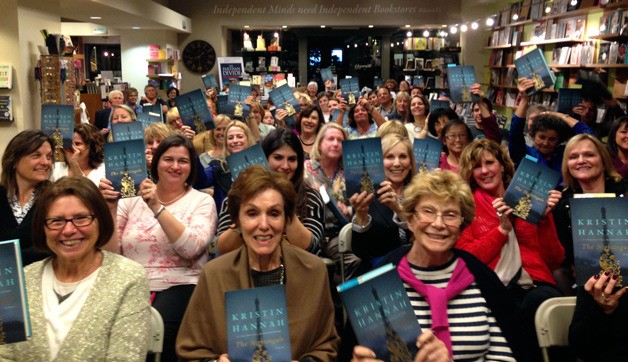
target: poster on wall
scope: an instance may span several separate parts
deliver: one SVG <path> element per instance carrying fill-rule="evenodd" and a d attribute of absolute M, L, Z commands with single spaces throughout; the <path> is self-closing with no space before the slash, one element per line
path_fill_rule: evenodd
<path fill-rule="evenodd" d="M 12 66 L 10 65 L 0 65 L 0 88 L 3 88 L 12 89 Z"/>
<path fill-rule="evenodd" d="M 224 89 L 225 85 L 231 82 L 237 84 L 244 70 L 243 57 L 219 57 L 217 58 L 219 74 L 219 78 L 221 89 Z"/>

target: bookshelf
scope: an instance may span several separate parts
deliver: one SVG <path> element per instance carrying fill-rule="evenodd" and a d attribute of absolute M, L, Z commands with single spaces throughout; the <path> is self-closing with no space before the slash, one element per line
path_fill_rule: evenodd
<path fill-rule="evenodd" d="M 146 77 L 156 85 L 158 89 L 167 90 L 169 86 L 173 84 L 180 89 L 180 81 L 181 77 L 179 71 L 179 63 L 178 59 L 169 58 L 171 59 L 147 59 L 146 61 L 148 65 Z"/>

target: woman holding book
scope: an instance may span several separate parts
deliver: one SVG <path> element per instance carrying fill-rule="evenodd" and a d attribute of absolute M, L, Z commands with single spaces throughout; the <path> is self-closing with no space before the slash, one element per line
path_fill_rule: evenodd
<path fill-rule="evenodd" d="M 261 166 L 254 165 L 241 172 L 229 193 L 228 212 L 237 227 L 243 244 L 236 250 L 211 261 L 203 269 L 198 284 L 188 306 L 177 340 L 177 353 L 182 360 L 212 360 L 229 361 L 229 351 L 227 347 L 227 326 L 225 300 L 225 291 L 245 289 L 276 285 L 285 285 L 292 361 L 336 361 L 339 339 L 334 326 L 334 311 L 329 288 L 326 266 L 319 258 L 283 240 L 283 236 L 296 213 L 297 194 L 289 180 Z"/>
<path fill-rule="evenodd" d="M 64 149 L 67 167 L 62 172 L 62 176 L 83 176 L 92 181 L 97 186 L 101 178 L 105 178 L 104 151 L 104 142 L 103 137 L 96 127 L 90 124 L 79 124 L 74 127 L 74 132 L 72 150 L 66 150 Z"/>
<path fill-rule="evenodd" d="M 219 158 L 219 162 L 210 162 L 209 166 L 203 169 L 207 179 L 202 188 L 213 187 L 214 190 L 213 195 L 216 207 L 220 208 L 232 184 L 232 175 L 226 160 L 227 156 L 243 150 L 255 144 L 256 143 L 250 129 L 245 123 L 236 120 L 228 124 L 223 133 L 224 135 L 224 145 L 222 154 Z"/>
<path fill-rule="evenodd" d="M 407 130 L 411 141 L 413 142 L 415 138 L 425 138 L 428 132 L 427 125 L 427 119 L 430 112 L 430 107 L 428 99 L 422 95 L 418 95 L 411 98 L 410 105 L 410 112 L 411 114 L 410 121 L 405 124 Z"/>
<path fill-rule="evenodd" d="M 470 129 L 465 122 L 458 118 L 446 123 L 442 130 L 440 139 L 443 144 L 443 150 L 438 167 L 444 170 L 450 170 L 455 172 L 459 172 L 460 161 L 461 155 L 463 151 L 473 140 Z"/>
<path fill-rule="evenodd" d="M 302 110 L 299 119 L 296 124 L 296 130 L 298 133 L 298 137 L 304 153 L 304 160 L 310 160 L 310 153 L 315 142 L 317 136 L 324 123 L 323 118 L 323 114 L 321 110 L 318 106 L 309 106 Z"/>
<path fill-rule="evenodd" d="M 0 240 L 6 240 L 19 239 L 22 255 L 23 264 L 27 265 L 36 261 L 44 259 L 47 255 L 36 250 L 33 245 L 32 234 L 32 224 L 34 208 L 41 193 L 46 186 L 52 169 L 53 161 L 54 140 L 44 133 L 38 130 L 25 130 L 13 137 L 7 146 L 2 157 L 2 171 L 0 177 Z"/>
<path fill-rule="evenodd" d="M 189 126 L 183 124 L 183 121 L 180 115 L 177 107 L 172 107 L 166 112 L 165 117 L 165 122 L 170 128 L 179 133 L 190 139 L 194 139 L 196 132 Z"/>
<path fill-rule="evenodd" d="M 538 306 L 547 299 L 562 295 L 557 288 L 552 273 L 564 259 L 564 250 L 557 236 L 551 212 L 560 199 L 560 191 L 550 190 L 547 206 L 538 225 L 532 224 L 520 218 L 511 216 L 513 209 L 504 202 L 504 195 L 513 178 L 515 169 L 513 163 L 500 145 L 488 139 L 480 139 L 470 144 L 462 153 L 460 167 L 460 176 L 470 184 L 475 202 L 475 220 L 466 228 L 457 242 L 456 247 L 468 251 L 494 270 L 502 282 L 521 306 L 520 316 L 529 342 L 536 344 L 534 325 L 534 315 Z"/>
<path fill-rule="evenodd" d="M 493 272 L 470 253 L 454 248 L 461 234 L 474 221 L 474 202 L 472 193 L 467 183 L 456 174 L 444 169 L 416 176 L 405 190 L 402 211 L 413 237 L 412 245 L 403 246 L 391 252 L 381 260 L 379 266 L 391 262 L 395 265 L 410 299 L 419 324 L 423 332 L 417 338 L 418 352 L 414 361 L 490 360 L 495 361 L 525 361 L 521 349 L 514 302 Z M 371 361 L 376 358 L 375 354 L 365 346 L 351 347 L 352 335 L 343 340 L 343 352 L 353 353 L 353 361 Z"/>
<path fill-rule="evenodd" d="M 618 197 L 628 196 L 628 184 L 614 169 L 606 146 L 593 135 L 583 134 L 572 137 L 565 147 L 565 155 L 562 161 L 562 172 L 566 185 L 561 199 L 553 213 L 557 232 L 565 250 L 565 259 L 560 268 L 554 271 L 554 275 L 561 289 L 565 295 L 574 295 L 573 285 L 575 284 L 574 269 L 574 252 L 571 223 L 570 208 L 571 200 L 579 194 L 588 194 L 603 193 L 612 194 Z"/>
<path fill-rule="evenodd" d="M 409 242 L 408 230 L 401 228 L 394 220 L 395 216 L 403 215 L 401 208 L 404 190 L 411 180 L 415 173 L 415 164 L 412 145 L 408 139 L 396 134 L 389 134 L 382 138 L 382 148 L 385 179 L 381 184 L 376 194 L 363 193 L 354 195 L 349 199 L 355 213 L 352 219 L 353 226 L 352 237 L 352 250 L 362 261 L 370 266 L 375 265 L 382 257 L 392 250 Z"/>
<path fill-rule="evenodd" d="M 152 180 L 148 179 L 143 180 L 139 188 L 140 197 L 125 198 L 118 201 L 119 193 L 113 190 L 110 182 L 105 179 L 101 181 L 100 187 L 104 196 L 108 200 L 111 212 L 116 218 L 116 228 L 107 248 L 138 262 L 144 266 L 149 277 L 150 290 L 153 294 L 153 305 L 161 314 L 165 324 L 164 353 L 164 360 L 176 360 L 174 349 L 176 335 L 189 299 L 198 280 L 201 268 L 208 260 L 207 247 L 216 229 L 216 207 L 210 196 L 192 188 L 197 172 L 196 154 L 190 140 L 180 134 L 166 138 L 161 142 L 155 153 L 151 168 Z"/>
<path fill-rule="evenodd" d="M 114 223 L 105 201 L 95 185 L 81 177 L 63 177 L 43 191 L 34 211 L 33 222 L 33 240 L 36 247 L 50 256 L 26 267 L 24 272 L 32 332 L 32 336 L 26 341 L 9 345 L 0 346 L 0 360 L 31 361 L 91 361 L 103 360 L 145 361 L 148 337 L 150 332 L 150 318 L 146 272 L 138 263 L 116 254 L 100 250 L 108 241 L 114 227 Z"/>
<path fill-rule="evenodd" d="M 625 179 L 628 178 L 628 117 L 624 116 L 616 120 L 611 126 L 607 143 L 615 170 Z"/>
<path fill-rule="evenodd" d="M 345 196 L 346 187 L 344 175 L 344 168 L 342 162 L 342 142 L 348 138 L 344 129 L 338 123 L 327 123 L 321 129 L 315 141 L 310 160 L 305 161 L 306 183 L 315 190 L 324 189 L 329 196 L 330 200 L 327 204 L 325 222 L 325 235 L 320 244 L 324 256 L 336 261 L 340 261 L 340 255 L 338 249 L 338 234 L 340 230 L 350 219 L 352 215 L 348 200 Z M 345 275 L 349 277 L 356 273 L 360 264 L 360 259 L 350 253 L 346 253 L 344 259 L 347 266 Z"/>
<path fill-rule="evenodd" d="M 287 129 L 280 128 L 272 131 L 262 142 L 262 147 L 271 169 L 288 179 L 294 186 L 297 196 L 297 201 L 294 218 L 286 225 L 286 237 L 288 242 L 314 254 L 319 251 L 319 243 L 324 234 L 324 204 L 318 192 L 305 184 L 304 177 L 304 153 L 300 146 L 299 138 L 291 131 Z M 220 254 L 224 254 L 242 246 L 242 240 L 229 214 L 227 199 L 223 204 L 220 212 L 217 235 L 217 246 Z"/>

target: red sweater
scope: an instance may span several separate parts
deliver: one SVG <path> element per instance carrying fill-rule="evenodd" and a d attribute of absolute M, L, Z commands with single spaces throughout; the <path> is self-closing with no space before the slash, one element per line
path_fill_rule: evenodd
<path fill-rule="evenodd" d="M 543 282 L 555 284 L 552 274 L 552 270 L 558 267 L 564 258 L 564 250 L 557 236 L 551 212 L 547 217 L 543 218 L 536 226 L 517 217 L 511 217 L 514 229 L 519 245 L 523 267 L 535 282 Z M 492 204 L 494 198 L 483 190 L 478 188 L 474 193 L 475 207 L 475 220 L 465 229 L 457 242 L 456 247 L 470 252 L 494 270 L 501 255 L 501 250 L 509 238 L 498 229 L 500 223 Z"/>

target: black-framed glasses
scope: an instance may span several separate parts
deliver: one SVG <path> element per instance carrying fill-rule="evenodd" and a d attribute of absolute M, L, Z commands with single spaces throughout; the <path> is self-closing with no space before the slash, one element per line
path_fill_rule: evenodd
<path fill-rule="evenodd" d="M 436 221 L 437 217 L 441 217 L 443 223 L 448 226 L 457 227 L 461 225 L 464 219 L 461 215 L 457 213 L 452 211 L 442 212 L 436 212 L 435 210 L 428 208 L 422 208 L 414 211 L 418 214 L 419 222 L 432 223 Z"/>
<path fill-rule="evenodd" d="M 96 217 L 93 213 L 92 215 L 87 215 L 77 216 L 73 218 L 68 219 L 60 218 L 50 218 L 45 220 L 45 224 L 48 229 L 53 230 L 59 230 L 64 228 L 67 222 L 71 222 L 75 227 L 83 227 L 91 225 Z"/>
<path fill-rule="evenodd" d="M 451 134 L 449 135 L 445 135 L 445 138 L 450 141 L 453 141 L 458 139 L 462 140 L 468 137 L 467 136 L 466 134 Z"/>

